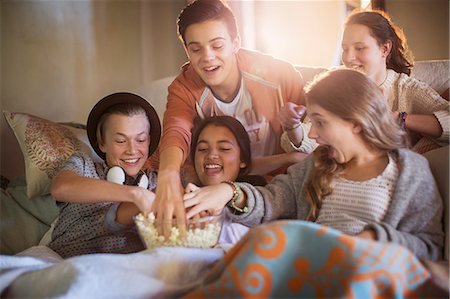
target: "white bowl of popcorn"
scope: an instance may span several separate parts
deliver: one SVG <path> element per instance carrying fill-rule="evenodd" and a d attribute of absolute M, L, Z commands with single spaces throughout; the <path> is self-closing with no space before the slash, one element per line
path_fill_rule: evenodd
<path fill-rule="evenodd" d="M 223 215 L 210 215 L 199 218 L 187 220 L 186 227 L 186 238 L 182 237 L 175 219 L 171 225 L 170 237 L 166 238 L 158 233 L 156 223 L 156 219 L 153 213 L 151 213 L 146 217 L 141 214 L 136 215 L 134 219 L 137 229 L 142 240 L 148 249 L 152 249 L 163 246 L 173 246 L 199 248 L 209 248 L 213 247 L 217 244 L 220 234 L 223 222 Z"/>

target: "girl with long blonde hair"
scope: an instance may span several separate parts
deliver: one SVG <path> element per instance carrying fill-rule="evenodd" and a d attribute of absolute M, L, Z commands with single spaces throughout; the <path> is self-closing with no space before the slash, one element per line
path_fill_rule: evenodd
<path fill-rule="evenodd" d="M 435 260 L 440 258 L 443 244 L 442 201 L 426 159 L 407 148 L 406 133 L 393 118 L 381 91 L 373 81 L 357 70 L 340 69 L 321 74 L 306 90 L 307 111 L 312 123 L 309 136 L 319 144 L 315 152 L 304 160 L 288 168 L 288 173 L 277 176 L 265 187 L 255 187 L 245 183 L 235 183 L 240 187 L 234 190 L 227 184 L 216 184 L 217 192 L 228 192 L 229 196 L 241 192 L 233 204 L 246 213 L 234 213 L 230 207 L 226 209 L 232 220 L 250 226 L 278 219 L 293 219 L 308 220 L 337 229 L 347 234 L 373 240 L 395 242 L 406 247 L 419 257 Z"/>

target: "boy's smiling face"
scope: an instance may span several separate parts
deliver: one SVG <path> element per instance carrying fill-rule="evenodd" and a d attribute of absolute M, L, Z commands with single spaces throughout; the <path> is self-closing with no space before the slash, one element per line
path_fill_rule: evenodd
<path fill-rule="evenodd" d="M 240 46 L 240 42 L 239 37 L 232 39 L 225 21 L 219 20 L 209 20 L 204 22 L 190 25 L 187 29 L 185 34 L 186 44 L 185 49 L 194 70 L 211 89 L 220 96 L 234 93 L 240 77 L 235 54 L 238 50 Z"/>
<path fill-rule="evenodd" d="M 104 125 L 103 140 L 99 143 L 99 147 L 106 155 L 106 163 L 109 167 L 118 166 L 122 167 L 127 174 L 131 176 L 137 175 L 144 165 L 148 157 L 149 152 L 150 134 L 150 126 L 147 117 L 144 112 L 131 116 L 117 114 L 113 114 L 109 116 Z"/>

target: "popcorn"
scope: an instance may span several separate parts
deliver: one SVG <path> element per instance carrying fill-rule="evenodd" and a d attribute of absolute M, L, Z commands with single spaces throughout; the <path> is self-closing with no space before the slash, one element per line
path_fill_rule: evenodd
<path fill-rule="evenodd" d="M 180 246 L 185 247 L 208 248 L 213 247 L 217 242 L 221 228 L 221 216 L 211 216 L 205 217 L 207 221 L 202 221 L 197 224 L 203 228 L 195 227 L 192 225 L 196 223 L 194 219 L 188 224 L 188 228 L 185 240 L 183 240 L 180 234 L 178 227 L 172 226 L 169 238 L 167 239 L 163 236 L 158 234 L 155 224 L 155 215 L 151 213 L 146 217 L 139 213 L 135 218 L 135 222 L 142 239 L 148 248 L 151 249 L 162 246 Z"/>

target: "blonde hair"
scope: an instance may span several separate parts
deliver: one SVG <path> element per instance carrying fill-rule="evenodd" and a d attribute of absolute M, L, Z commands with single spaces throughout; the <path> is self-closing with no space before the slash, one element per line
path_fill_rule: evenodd
<path fill-rule="evenodd" d="M 395 149 L 407 147 L 407 140 L 406 133 L 393 118 L 387 102 L 378 86 L 370 79 L 358 71 L 347 69 L 339 69 L 326 72 L 317 77 L 306 89 L 306 104 L 315 104 L 344 120 L 352 122 L 361 127 L 361 136 L 368 146 L 374 149 L 389 151 Z M 317 218 L 324 197 L 332 192 L 331 182 L 334 176 L 343 171 L 347 165 L 338 163 L 333 159 L 328 157 L 328 147 L 320 146 L 313 152 L 314 168 L 306 189 L 306 198 L 311 208 L 307 219 L 313 221 Z"/>
<path fill-rule="evenodd" d="M 145 115 L 147 119 L 149 128 L 150 130 L 150 122 L 146 113 L 145 109 L 139 105 L 134 103 L 120 103 L 110 107 L 106 110 L 104 112 L 101 116 L 98 122 L 96 130 L 97 142 L 99 144 L 104 144 L 104 140 L 105 124 L 111 115 L 122 115 L 126 116 Z"/>

